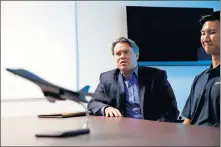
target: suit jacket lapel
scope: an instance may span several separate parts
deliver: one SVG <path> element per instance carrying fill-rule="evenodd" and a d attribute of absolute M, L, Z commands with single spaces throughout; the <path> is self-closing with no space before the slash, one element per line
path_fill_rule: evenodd
<path fill-rule="evenodd" d="M 142 72 L 142 68 L 138 66 L 138 79 L 139 91 L 140 105 L 142 113 L 143 113 L 143 109 L 144 99 L 145 90 L 146 88 L 144 84 L 145 82 L 144 83 L 145 79 L 141 77 L 143 77 Z"/>
<path fill-rule="evenodd" d="M 119 73 L 121 72 L 117 72 L 115 75 L 115 79 L 116 85 L 118 91 L 117 96 L 117 108 L 118 106 L 122 113 L 124 111 L 123 109 L 125 105 L 126 96 L 124 84 L 123 78 L 121 74 Z"/>

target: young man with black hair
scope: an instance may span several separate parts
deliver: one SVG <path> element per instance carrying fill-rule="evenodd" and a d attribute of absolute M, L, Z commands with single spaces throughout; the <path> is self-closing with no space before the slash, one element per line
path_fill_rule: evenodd
<path fill-rule="evenodd" d="M 204 71 L 195 77 L 192 86 L 190 94 L 187 100 L 183 110 L 182 114 L 185 118 L 183 124 L 202 125 L 209 126 L 220 127 L 220 11 L 215 11 L 211 15 L 203 16 L 199 23 L 202 25 L 201 34 L 201 43 L 203 48 L 205 49 L 206 53 L 212 56 L 212 63 L 209 68 Z"/>

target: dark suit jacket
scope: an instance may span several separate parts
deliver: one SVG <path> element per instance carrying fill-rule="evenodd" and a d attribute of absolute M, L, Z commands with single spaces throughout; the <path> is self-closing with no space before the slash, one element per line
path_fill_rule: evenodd
<path fill-rule="evenodd" d="M 169 122 L 176 121 L 179 113 L 175 96 L 170 84 L 167 79 L 166 71 L 155 68 L 140 66 L 138 68 L 138 80 L 140 96 L 140 103 L 142 114 L 143 112 L 144 119 L 151 120 L 167 121 Z M 100 74 L 100 82 L 94 93 L 96 95 L 90 101 L 88 105 L 88 109 L 92 114 L 97 115 L 101 115 L 100 112 L 101 108 L 108 105 L 116 108 L 120 111 L 123 116 L 125 111 L 124 109 L 125 107 L 126 94 L 125 91 L 123 78 L 121 74 L 119 69 L 115 69 L 104 73 Z M 107 100 L 99 99 L 99 97 L 105 97 Z"/>

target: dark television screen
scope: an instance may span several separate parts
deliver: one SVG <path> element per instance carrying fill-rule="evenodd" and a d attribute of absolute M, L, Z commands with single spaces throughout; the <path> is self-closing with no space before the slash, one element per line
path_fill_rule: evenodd
<path fill-rule="evenodd" d="M 199 20 L 202 15 L 210 14 L 214 10 L 211 8 L 182 8 L 170 7 L 172 8 L 164 7 L 150 7 L 130 6 L 126 6 L 127 18 L 127 25 L 128 37 L 136 42 L 140 50 L 140 57 L 138 61 L 143 62 L 181 61 L 197 61 L 201 60 L 199 56 L 199 49 L 202 50 L 200 40 L 200 28 Z M 211 58 L 204 51 L 200 51 L 203 57 L 202 61 Z"/>

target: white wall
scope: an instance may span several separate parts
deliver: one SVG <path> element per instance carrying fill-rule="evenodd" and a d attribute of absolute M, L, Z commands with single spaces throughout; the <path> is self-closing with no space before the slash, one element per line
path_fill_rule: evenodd
<path fill-rule="evenodd" d="M 76 79 L 77 75 L 76 68 L 76 44 L 76 6 L 74 1 L 1 1 L 1 100 L 44 97 L 39 87 L 32 83 L 24 79 L 14 75 L 6 71 L 5 68 L 23 68 L 30 71 L 51 82 L 58 85 L 75 91 L 77 87 Z M 39 112 L 65 111 L 71 109 L 61 102 L 51 105 L 49 102 L 43 101 L 37 102 L 20 102 L 6 103 L 2 102 L 2 115 L 18 115 L 14 113 L 29 115 Z M 29 106 L 24 106 L 25 104 Z"/>
<path fill-rule="evenodd" d="M 111 54 L 111 45 L 114 40 L 119 36 L 127 36 L 126 21 L 126 12 L 124 7 L 126 2 L 121 2 L 109 1 L 105 2 L 99 1 L 100 2 L 92 1 L 77 1 L 77 11 L 78 33 L 78 38 L 79 60 L 79 76 L 80 86 L 87 84 L 91 85 L 91 91 L 94 91 L 99 81 L 98 80 L 100 73 L 111 69 L 115 68 L 114 60 Z"/>

